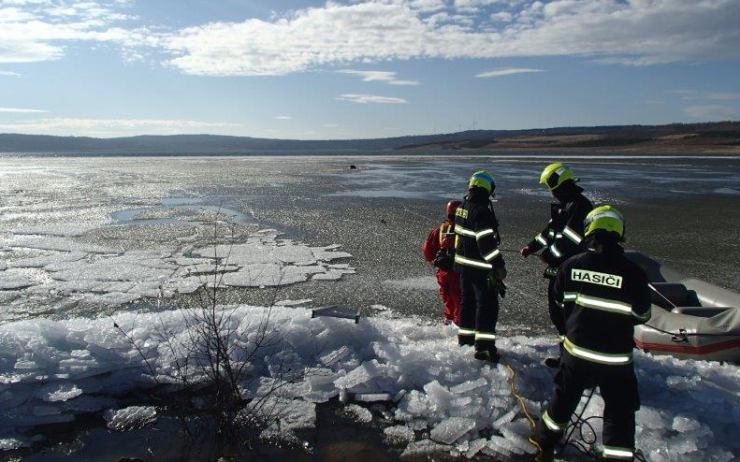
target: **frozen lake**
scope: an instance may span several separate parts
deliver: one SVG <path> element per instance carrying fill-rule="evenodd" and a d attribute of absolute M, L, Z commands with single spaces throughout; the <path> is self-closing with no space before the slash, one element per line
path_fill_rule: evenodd
<path fill-rule="evenodd" d="M 429 229 L 438 222 L 446 199 L 461 197 L 471 171 L 487 167 L 497 181 L 497 209 L 509 267 L 511 292 L 501 323 L 524 330 L 548 331 L 546 319 L 542 317 L 544 286 L 538 261 L 520 259 L 515 251 L 535 234 L 547 219 L 549 196 L 537 183 L 540 170 L 549 160 L 540 158 L 362 157 L 310 157 L 188 158 L 0 158 L 0 270 L 0 319 L 16 320 L 34 316 L 68 317 L 156 307 L 153 302 L 187 297 L 213 268 L 213 221 L 225 222 L 215 231 L 221 243 L 236 247 L 223 266 L 224 280 L 235 302 L 264 303 L 267 298 L 304 299 L 366 309 L 379 303 L 400 312 L 435 318 L 440 310 L 430 269 L 421 259 L 419 248 Z M 653 255 L 681 271 L 736 290 L 740 287 L 737 238 L 740 227 L 740 159 L 641 158 L 579 160 L 571 162 L 593 202 L 618 204 L 627 215 L 630 245 Z M 281 286 L 279 293 L 258 289 L 262 286 Z M 264 249 L 280 245 L 283 256 Z"/>
<path fill-rule="evenodd" d="M 482 167 L 494 173 L 510 290 L 502 307 L 499 348 L 518 373 L 519 386 L 535 414 L 550 394 L 552 375 L 538 363 L 556 347 L 546 314 L 545 285 L 538 261 L 521 259 L 517 252 L 547 221 L 549 199 L 536 184 L 546 159 L 419 157 L 329 157 L 167 158 L 1 158 L 0 172 L 0 449 L 17 449 L 30 460 L 103 460 L 132 456 L 180 461 L 178 428 L 171 413 L 147 401 L 155 377 L 171 378 L 180 353 L 163 342 L 163 338 L 188 339 L 192 328 L 181 308 L 193 305 L 199 286 L 224 287 L 218 302 L 231 305 L 229 321 L 246 334 L 233 342 L 252 342 L 257 323 L 271 304 L 270 331 L 279 339 L 251 361 L 250 382 L 242 384 L 245 397 L 268 397 L 280 424 L 266 432 L 300 448 L 282 455 L 285 460 L 321 460 L 332 444 L 360 440 L 378 453 L 366 460 L 393 460 L 402 454 L 421 459 L 446 453 L 458 458 L 483 454 L 510 461 L 533 451 L 526 439 L 530 430 L 510 390 L 508 369 L 474 361 L 469 347 L 457 348 L 454 328 L 441 326 L 441 309 L 431 271 L 420 255 L 421 242 L 441 217 L 446 200 L 462 195 L 471 172 Z M 618 204 L 627 217 L 630 246 L 651 254 L 686 273 L 738 290 L 740 159 L 641 158 L 573 160 L 572 164 L 592 200 Z M 729 461 L 738 457 L 736 430 L 740 376 L 737 366 L 635 354 L 643 405 L 637 417 L 637 443 L 653 461 Z M 344 319 L 312 318 L 308 307 L 332 303 L 369 315 L 357 325 Z M 301 373 L 276 395 L 264 392 L 281 380 L 276 364 Z M 600 415 L 604 403 L 597 394 L 584 415 Z M 361 396 L 392 396 L 392 403 L 369 404 Z M 130 342 L 113 327 L 114 321 L 130 336 Z M 353 403 L 337 399 L 352 395 Z"/>

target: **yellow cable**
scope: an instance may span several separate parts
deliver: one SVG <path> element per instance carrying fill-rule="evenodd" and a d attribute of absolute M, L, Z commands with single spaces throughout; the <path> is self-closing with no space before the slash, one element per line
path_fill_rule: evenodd
<path fill-rule="evenodd" d="M 516 372 L 512 366 L 507 362 L 503 363 L 511 373 L 511 390 L 512 394 L 518 401 L 523 412 L 529 423 L 532 433 L 534 434 L 536 430 L 536 424 L 526 405 L 524 398 L 518 391 L 516 384 Z M 534 438 L 529 438 L 528 441 L 537 449 L 538 454 L 542 452 L 541 448 Z"/>

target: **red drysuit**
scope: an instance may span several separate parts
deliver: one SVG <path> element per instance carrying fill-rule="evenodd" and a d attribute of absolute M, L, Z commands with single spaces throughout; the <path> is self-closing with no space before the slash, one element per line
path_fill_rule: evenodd
<path fill-rule="evenodd" d="M 460 322 L 460 302 L 461 298 L 460 279 L 458 274 L 450 269 L 448 270 L 437 267 L 436 274 L 437 281 L 439 285 L 439 292 L 443 300 L 444 306 L 444 314 L 445 320 L 454 322 L 458 326 Z M 448 220 L 445 221 L 433 229 L 429 234 L 422 247 L 424 258 L 428 262 L 433 264 L 441 250 L 449 252 L 451 256 L 454 251 L 454 225 Z"/>

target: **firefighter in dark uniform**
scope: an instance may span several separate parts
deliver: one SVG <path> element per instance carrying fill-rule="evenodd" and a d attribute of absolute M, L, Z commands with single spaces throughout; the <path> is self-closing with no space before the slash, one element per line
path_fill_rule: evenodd
<path fill-rule="evenodd" d="M 490 198 L 495 188 L 492 176 L 486 171 L 476 171 L 470 179 L 468 193 L 456 211 L 455 224 L 456 241 L 455 256 L 455 271 L 460 274 L 462 294 L 461 299 L 461 314 L 458 335 L 459 345 L 475 345 L 475 358 L 481 360 L 496 361 L 498 356 L 495 344 L 499 305 L 498 296 L 501 291 L 506 273 L 504 260 L 499 249 L 500 237 L 498 231 L 498 224 Z"/>
<path fill-rule="evenodd" d="M 521 255 L 525 258 L 531 254 L 541 251 L 540 258 L 547 266 L 543 276 L 549 279 L 548 290 L 548 309 L 551 320 L 557 330 L 561 344 L 561 352 L 565 325 L 562 310 L 555 301 L 553 290 L 554 279 L 558 268 L 565 260 L 583 250 L 583 223 L 586 216 L 593 208 L 591 202 L 582 194 L 583 190 L 576 184 L 578 180 L 571 169 L 561 163 L 552 163 L 543 170 L 540 179 L 540 183 L 546 186 L 557 201 L 551 204 L 551 218 L 544 230 L 525 246 L 521 250 Z M 550 367 L 557 367 L 559 359 L 553 358 L 547 358 L 544 363 Z"/>
<path fill-rule="evenodd" d="M 536 441 L 541 449 L 537 460 L 544 462 L 552 460 L 554 448 L 564 432 L 585 388 L 598 386 L 605 403 L 604 414 L 602 458 L 609 460 L 634 460 L 635 414 L 640 405 L 637 384 L 632 359 L 634 325 L 646 322 L 650 317 L 651 304 L 647 276 L 639 266 L 627 259 L 620 244 L 624 238 L 624 219 L 616 209 L 610 206 L 601 206 L 589 213 L 585 221 L 585 240 L 587 251 L 571 258 L 561 265 L 554 283 L 555 298 L 563 305 L 566 321 L 565 350 L 555 381 L 554 394 L 536 429 Z"/>

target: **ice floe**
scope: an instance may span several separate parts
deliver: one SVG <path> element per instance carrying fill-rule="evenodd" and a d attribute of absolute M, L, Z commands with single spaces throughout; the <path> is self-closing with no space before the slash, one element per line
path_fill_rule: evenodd
<path fill-rule="evenodd" d="M 7 263 L 0 267 L 0 292 L 8 303 L 32 299 L 40 305 L 54 306 L 54 302 L 69 303 L 85 302 L 90 304 L 115 306 L 146 297 L 156 298 L 191 293 L 203 286 L 240 287 L 273 287 L 313 280 L 336 280 L 347 274 L 353 274 L 354 270 L 349 264 L 336 261 L 352 257 L 349 253 L 338 250 L 339 245 L 311 246 L 281 238 L 277 230 L 261 230 L 245 236 L 242 242 L 236 242 L 225 245 L 194 247 L 187 245 L 165 245 L 150 249 L 120 250 L 77 241 L 76 237 L 49 235 L 0 235 L 0 250 Z"/>
<path fill-rule="evenodd" d="M 458 347 L 454 329 L 413 318 L 363 318 L 359 324 L 335 318 L 312 318 L 308 308 L 272 307 L 270 311 L 270 330 L 279 341 L 266 346 L 256 357 L 250 373 L 260 379 L 244 384 L 244 395 L 266 402 L 276 411 L 280 427 L 266 430 L 265 438 L 276 439 L 281 433 L 316 426 L 316 405 L 336 398 L 345 406 L 344 412 L 359 422 L 383 422 L 385 439 L 409 456 L 445 452 L 464 458 L 484 454 L 500 458 L 532 453 L 529 424 L 511 392 L 511 374 L 503 364 L 493 365 L 475 361 L 470 347 Z M 42 319 L 11 322 L 0 326 L 0 439 L 2 447 L 13 447 L 29 441 L 37 425 L 72 421 L 83 413 L 102 412 L 109 424 L 121 429 L 157 416 L 152 408 L 126 408 L 114 411 L 117 399 L 133 390 L 145 390 L 156 384 L 137 350 L 114 328 L 112 318 L 55 320 Z M 643 406 L 637 415 L 637 443 L 651 461 L 731 461 L 740 453 L 740 443 L 735 436 L 740 414 L 740 368 L 732 365 L 654 357 L 636 352 L 636 364 Z M 502 338 L 499 343 L 505 359 L 517 372 L 517 385 L 529 409 L 537 415 L 552 391 L 552 372 L 540 365 L 541 359 L 556 349 L 551 339 L 516 336 Z M 187 323 L 182 311 L 168 311 L 159 313 L 120 313 L 115 320 L 145 354 L 159 379 L 171 375 L 177 354 L 161 342 L 162 330 L 177 338 L 187 338 Z M 250 342 L 268 309 L 259 307 L 228 307 L 229 323 L 246 329 L 246 338 L 237 341 Z M 276 388 L 283 367 L 302 372 L 295 382 Z M 584 416 L 602 413 L 603 403 L 597 391 Z M 385 417 L 376 418 L 377 407 L 387 410 Z M 379 401 L 385 404 L 369 404 L 364 397 Z"/>

